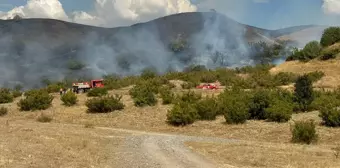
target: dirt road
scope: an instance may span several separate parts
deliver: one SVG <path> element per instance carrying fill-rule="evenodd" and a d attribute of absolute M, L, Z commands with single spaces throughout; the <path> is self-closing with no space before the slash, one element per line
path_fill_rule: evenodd
<path fill-rule="evenodd" d="M 6 138 L 14 137 L 13 138 L 0 141 L 0 146 L 9 153 L 0 156 L 4 160 L 12 160 L 8 163 L 3 162 L 2 167 L 20 167 L 28 162 L 34 167 L 47 166 L 48 163 L 50 167 L 62 167 L 66 165 L 73 165 L 72 167 L 94 167 L 107 167 L 124 168 L 128 167 L 149 168 L 217 168 L 222 167 L 198 154 L 194 152 L 183 144 L 187 141 L 196 142 L 211 142 L 228 143 L 235 142 L 232 140 L 213 138 L 177 135 L 129 130 L 106 127 L 84 128 L 84 125 L 75 125 L 51 123 L 45 124 L 22 121 L 10 122 L 10 126 L 2 126 L 0 130 Z M 70 155 L 72 152 L 72 157 L 80 161 L 65 160 L 60 163 L 60 158 Z M 17 140 L 17 144 L 27 144 L 22 146 L 10 145 L 13 140 Z M 30 156 L 20 160 L 17 155 Z M 94 156 L 96 159 L 87 163 L 88 158 L 93 159 Z M 25 130 L 32 131 L 23 136 Z M 49 150 L 58 145 L 58 149 Z M 47 159 L 46 154 L 53 156 Z M 16 149 L 17 153 L 10 153 Z M 87 153 L 86 157 L 80 153 Z M 82 144 L 80 148 L 76 143 Z M 88 145 L 82 145 L 85 141 Z M 52 164 L 58 160 L 58 164 Z M 32 142 L 32 138 L 37 139 Z M 119 138 L 119 143 L 115 142 Z"/>
<path fill-rule="evenodd" d="M 214 142 L 227 143 L 236 142 L 235 140 L 231 140 L 218 138 L 200 137 L 169 134 L 147 132 L 103 127 L 99 127 L 95 129 L 100 129 L 109 130 L 127 133 L 130 133 L 130 135 L 126 137 L 124 145 L 120 147 L 120 156 L 123 156 L 119 160 L 118 167 L 122 167 L 157 168 L 218 168 L 223 166 L 216 165 L 213 161 L 205 159 L 204 157 L 193 152 L 184 145 L 184 142 L 188 141 L 195 142 Z M 223 167 L 233 167 L 224 165 Z"/>

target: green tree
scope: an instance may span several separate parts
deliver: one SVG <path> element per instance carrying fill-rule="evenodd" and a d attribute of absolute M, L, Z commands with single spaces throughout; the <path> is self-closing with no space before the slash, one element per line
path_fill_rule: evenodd
<path fill-rule="evenodd" d="M 326 47 L 334 44 L 340 41 L 340 27 L 330 27 L 326 29 L 325 29 L 321 38 L 320 42 L 323 47 Z"/>
<path fill-rule="evenodd" d="M 308 75 L 305 75 L 298 77 L 297 81 L 296 79 L 294 94 L 295 93 L 296 102 L 299 104 L 300 110 L 306 111 L 307 110 L 314 99 L 313 93 L 313 89 L 312 82 Z"/>
<path fill-rule="evenodd" d="M 303 51 L 304 57 L 308 59 L 313 59 L 319 56 L 321 52 L 321 46 L 318 41 L 312 41 L 308 43 L 307 43 L 304 48 Z"/>

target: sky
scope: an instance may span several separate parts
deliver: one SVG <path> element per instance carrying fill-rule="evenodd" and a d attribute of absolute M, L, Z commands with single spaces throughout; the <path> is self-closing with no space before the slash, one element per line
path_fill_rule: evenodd
<path fill-rule="evenodd" d="M 291 26 L 311 24 L 326 25 L 340 25 L 340 0 L 0 0 L 0 18 L 5 19 L 13 17 L 18 13 L 25 18 L 51 18 L 97 26 L 110 27 L 130 25 L 139 22 L 143 22 L 167 15 L 176 13 L 198 11 L 208 11 L 212 9 L 224 14 L 239 22 L 267 29 L 277 29 Z"/>

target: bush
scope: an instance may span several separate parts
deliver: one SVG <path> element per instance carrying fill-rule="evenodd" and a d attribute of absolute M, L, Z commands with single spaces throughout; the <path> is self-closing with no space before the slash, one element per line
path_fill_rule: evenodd
<path fill-rule="evenodd" d="M 321 117 L 324 125 L 331 127 L 340 127 L 340 109 L 339 111 L 338 107 L 325 107 L 321 109 L 320 112 L 319 116 Z"/>
<path fill-rule="evenodd" d="M 194 123 L 194 121 L 198 119 L 199 117 L 199 116 L 195 107 L 193 104 L 186 102 L 179 102 L 175 104 L 171 110 L 168 110 L 167 117 L 167 122 L 172 125 L 177 126 L 183 126 Z"/>
<path fill-rule="evenodd" d="M 340 106 L 340 96 L 338 92 L 321 92 L 317 94 L 315 94 L 315 99 L 311 104 L 310 108 L 312 109 L 310 110 L 322 110 L 324 108 L 335 108 Z M 317 93 L 316 91 L 315 93 Z"/>
<path fill-rule="evenodd" d="M 200 94 L 198 94 L 193 91 L 189 90 L 190 91 L 185 92 L 181 95 L 177 95 L 175 102 L 176 100 L 176 102 L 181 101 L 193 104 L 197 103 L 202 97 L 202 95 Z"/>
<path fill-rule="evenodd" d="M 330 27 L 325 29 L 321 38 L 320 42 L 323 47 L 326 47 L 334 44 L 338 42 L 340 42 L 340 27 Z"/>
<path fill-rule="evenodd" d="M 28 111 L 43 110 L 47 109 L 52 105 L 53 97 L 54 96 L 49 95 L 49 93 L 45 90 L 31 90 L 25 94 L 26 96 L 26 98 L 19 101 L 17 105 L 19 106 L 21 111 Z"/>
<path fill-rule="evenodd" d="M 269 107 L 265 109 L 265 115 L 268 120 L 268 121 L 281 122 L 286 122 L 290 120 L 292 116 L 293 110 L 293 106 L 284 101 L 276 100 L 276 101 L 272 103 Z"/>
<path fill-rule="evenodd" d="M 120 110 L 124 109 L 125 106 L 121 101 L 122 96 L 118 95 L 114 95 L 116 96 L 107 96 L 96 98 L 91 99 L 86 101 L 86 103 L 85 103 L 88 109 L 87 112 L 92 113 L 107 113 L 112 112 L 116 110 Z"/>
<path fill-rule="evenodd" d="M 266 119 L 265 110 L 265 109 L 269 107 L 271 99 L 270 98 L 269 92 L 265 90 L 259 90 L 261 91 L 257 91 L 251 99 L 250 101 L 249 108 L 250 118 L 253 119 L 257 119 L 262 120 Z"/>
<path fill-rule="evenodd" d="M 13 98 L 14 99 L 12 94 L 11 93 L 9 89 L 4 88 L 0 88 L 0 104 L 9 103 L 13 102 Z"/>
<path fill-rule="evenodd" d="M 314 99 L 313 91 L 312 82 L 309 76 L 308 75 L 299 76 L 295 84 L 295 89 L 294 91 L 296 100 L 295 98 L 295 100 L 298 104 L 300 110 L 307 111 L 309 108 L 311 104 Z"/>
<path fill-rule="evenodd" d="M 20 97 L 22 94 L 22 92 L 18 90 L 13 90 L 12 92 L 12 96 L 15 98 Z"/>
<path fill-rule="evenodd" d="M 318 137 L 318 136 L 316 133 L 315 125 L 314 121 L 300 121 L 296 122 L 291 130 L 292 134 L 292 142 L 295 143 L 303 143 L 310 144 L 317 141 Z"/>
<path fill-rule="evenodd" d="M 199 119 L 204 120 L 215 120 L 218 110 L 218 104 L 216 98 L 213 97 L 211 98 L 208 97 L 208 98 L 203 99 L 197 102 L 196 107 L 196 109 L 198 113 L 199 117 Z"/>
<path fill-rule="evenodd" d="M 0 107 L 0 117 L 3 116 L 7 115 L 8 113 L 8 109 L 4 107 Z"/>
<path fill-rule="evenodd" d="M 129 93 L 134 101 L 135 106 L 140 107 L 149 106 L 153 106 L 157 104 L 157 99 L 153 90 L 156 88 L 152 87 L 148 87 L 150 86 L 146 84 L 148 83 L 140 83 L 136 85 L 129 91 Z"/>
<path fill-rule="evenodd" d="M 107 88 L 94 88 L 90 90 L 87 94 L 88 97 L 98 97 L 103 96 L 108 94 L 108 92 Z"/>
<path fill-rule="evenodd" d="M 194 88 L 199 84 L 195 82 L 184 82 L 186 83 L 182 83 L 181 86 L 183 89 L 189 89 Z"/>
<path fill-rule="evenodd" d="M 320 60 L 326 61 L 325 60 L 335 59 L 338 54 L 340 53 L 340 49 L 339 48 L 336 48 L 332 49 L 326 49 L 321 52 Z"/>
<path fill-rule="evenodd" d="M 303 51 L 304 56 L 309 60 L 313 59 L 319 56 L 322 48 L 321 47 L 318 41 L 312 41 L 308 43 L 307 43 L 304 48 Z"/>
<path fill-rule="evenodd" d="M 318 81 L 325 75 L 324 72 L 320 71 L 313 71 L 315 72 L 311 72 L 307 74 L 307 75 L 312 82 L 317 82 Z"/>
<path fill-rule="evenodd" d="M 154 70 L 150 69 L 145 69 L 141 74 L 141 78 L 145 80 L 152 79 L 157 77 L 157 74 Z"/>
<path fill-rule="evenodd" d="M 162 87 L 160 90 L 160 94 L 162 99 L 162 103 L 163 105 L 170 104 L 172 103 L 175 97 L 175 95 L 171 90 L 169 87 Z"/>
<path fill-rule="evenodd" d="M 295 47 L 292 53 L 292 54 L 287 57 L 286 61 L 292 61 L 296 60 L 303 61 L 308 61 L 308 60 L 305 56 L 303 50 L 300 50 L 296 48 Z"/>
<path fill-rule="evenodd" d="M 298 78 L 297 77 L 294 73 L 288 72 L 280 72 L 274 76 L 274 80 L 276 81 L 277 85 L 287 85 L 291 83 L 296 82 L 294 81 Z"/>
<path fill-rule="evenodd" d="M 77 95 L 75 93 L 71 92 L 67 92 L 67 93 L 61 96 L 61 98 L 60 98 L 62 102 L 63 102 L 65 106 L 71 106 L 76 104 L 78 100 L 77 99 Z"/>
<path fill-rule="evenodd" d="M 239 89 L 227 90 L 227 88 L 224 92 L 219 95 L 218 100 L 218 113 L 216 114 L 223 114 L 225 118 L 227 123 L 232 124 L 237 124 L 246 122 L 246 120 L 250 117 L 249 110 L 249 106 L 251 97 L 251 93 Z"/>
<path fill-rule="evenodd" d="M 227 110 L 224 114 L 224 117 L 227 123 L 230 124 L 240 124 L 245 123 L 248 118 L 249 118 L 250 114 L 248 113 L 249 109 L 247 105 L 240 100 L 234 100 L 228 105 Z"/>

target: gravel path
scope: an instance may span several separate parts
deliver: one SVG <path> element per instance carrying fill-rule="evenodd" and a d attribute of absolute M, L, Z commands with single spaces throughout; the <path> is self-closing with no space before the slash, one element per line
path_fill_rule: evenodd
<path fill-rule="evenodd" d="M 227 143 L 236 142 L 233 140 L 224 139 L 220 138 L 202 137 L 188 136 L 167 134 L 128 130 L 111 128 L 101 127 L 95 127 L 98 129 L 102 129 L 122 132 L 126 133 L 130 133 L 132 135 L 127 136 L 125 141 L 126 143 L 120 149 L 118 162 L 119 168 L 127 167 L 150 168 L 219 168 L 216 164 L 200 155 L 193 152 L 184 145 L 184 141 L 209 142 L 214 142 Z"/>

